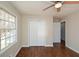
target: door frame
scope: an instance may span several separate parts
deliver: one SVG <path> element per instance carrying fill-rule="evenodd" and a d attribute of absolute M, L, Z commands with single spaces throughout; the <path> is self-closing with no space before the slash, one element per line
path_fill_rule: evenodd
<path fill-rule="evenodd" d="M 65 28 L 64 26 L 65 30 L 65 35 L 64 33 L 65 37 L 64 39 L 65 43 L 64 46 L 66 46 L 66 21 L 64 20 L 62 20 L 61 23 L 65 23 Z M 60 40 L 60 44 L 62 39 L 62 37 Z"/>

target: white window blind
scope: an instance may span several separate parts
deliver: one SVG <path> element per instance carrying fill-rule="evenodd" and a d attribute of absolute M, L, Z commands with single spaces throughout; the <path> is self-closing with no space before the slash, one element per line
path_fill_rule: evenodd
<path fill-rule="evenodd" d="M 2 9 L 0 9 L 0 51 L 6 48 L 10 45 L 14 43 L 16 40 L 16 17 L 12 15 L 8 12 Z"/>

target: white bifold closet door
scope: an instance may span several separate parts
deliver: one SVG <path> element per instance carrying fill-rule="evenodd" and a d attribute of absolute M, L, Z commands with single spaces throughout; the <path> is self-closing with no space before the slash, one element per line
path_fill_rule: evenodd
<path fill-rule="evenodd" d="M 46 23 L 43 21 L 30 21 L 29 24 L 29 45 L 32 46 L 45 46 L 46 40 Z"/>

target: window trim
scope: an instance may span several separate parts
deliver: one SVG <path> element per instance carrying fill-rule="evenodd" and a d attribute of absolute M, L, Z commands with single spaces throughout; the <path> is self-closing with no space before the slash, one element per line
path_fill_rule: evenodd
<path fill-rule="evenodd" d="M 1 43 L 0 44 L 0 54 L 4 53 L 4 52 L 10 48 L 15 44 L 17 43 L 17 17 L 18 16 L 14 15 L 4 8 L 1 8 L 0 6 L 0 9 L 4 11 L 15 18 L 15 25 L 16 29 L 15 27 L 16 33 L 16 40 L 12 43 L 1 50 Z M 1 38 L 0 37 L 0 42 L 1 42 Z M 3 21 L 5 21 L 4 19 Z M 1 19 L 0 18 L 0 20 L 1 20 Z M 12 23 L 13 23 L 13 22 L 12 21 Z"/>

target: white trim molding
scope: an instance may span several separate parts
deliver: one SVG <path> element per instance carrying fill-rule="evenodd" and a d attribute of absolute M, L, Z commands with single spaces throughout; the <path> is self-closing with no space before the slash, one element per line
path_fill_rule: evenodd
<path fill-rule="evenodd" d="M 71 47 L 67 45 L 65 46 L 67 47 L 75 52 L 79 54 L 79 51 L 74 49 L 74 48 Z"/>
<path fill-rule="evenodd" d="M 28 45 L 22 45 L 22 47 L 31 47 Z"/>
<path fill-rule="evenodd" d="M 45 45 L 45 47 L 53 47 L 53 43 L 52 45 Z"/>
<path fill-rule="evenodd" d="M 16 57 L 16 56 L 21 49 L 23 47 L 19 47 L 17 51 L 14 56 Z"/>

